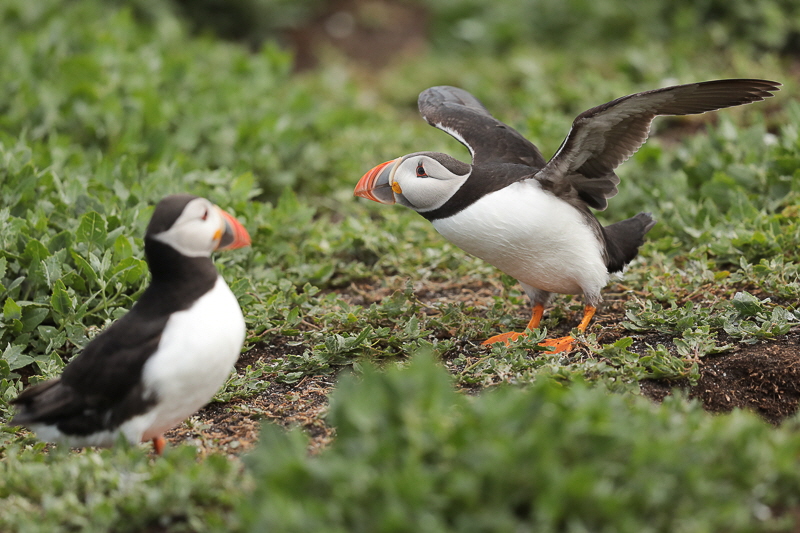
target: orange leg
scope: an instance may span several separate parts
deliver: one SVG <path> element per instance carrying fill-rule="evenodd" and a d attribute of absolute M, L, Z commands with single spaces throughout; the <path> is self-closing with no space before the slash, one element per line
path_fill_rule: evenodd
<path fill-rule="evenodd" d="M 575 342 L 575 338 L 570 335 L 564 337 L 552 339 L 546 339 L 538 345 L 553 348 L 545 353 L 550 354 L 571 351 Z M 498 342 L 503 342 L 507 345 L 521 337 L 527 335 L 523 332 L 521 333 L 515 332 L 506 332 L 492 337 L 483 342 L 482 345 L 492 344 Z M 587 304 L 584 309 L 584 315 L 581 322 L 577 328 L 581 333 L 584 333 L 596 311 L 595 307 Z M 540 323 L 544 309 L 542 305 L 536 304 L 533 309 L 532 317 L 526 329 L 536 329 Z"/>
<path fill-rule="evenodd" d="M 538 345 L 543 346 L 553 348 L 546 352 L 548 354 L 558 353 L 572 350 L 576 339 L 570 335 L 564 337 L 553 339 L 546 339 Z M 577 328 L 581 333 L 584 333 L 596 311 L 595 307 L 587 304 L 584 309 L 584 316 Z"/>
<path fill-rule="evenodd" d="M 503 342 L 507 345 L 521 337 L 527 335 L 523 332 L 507 332 L 493 336 L 481 343 L 483 345 L 493 344 L 499 342 Z M 532 330 L 538 328 L 540 322 L 544 311 L 543 305 L 539 304 L 535 304 L 532 311 L 532 316 L 526 328 Z"/>
<path fill-rule="evenodd" d="M 166 446 L 166 441 L 162 435 L 153 438 L 152 440 L 154 448 L 156 455 L 162 455 L 164 450 Z"/>

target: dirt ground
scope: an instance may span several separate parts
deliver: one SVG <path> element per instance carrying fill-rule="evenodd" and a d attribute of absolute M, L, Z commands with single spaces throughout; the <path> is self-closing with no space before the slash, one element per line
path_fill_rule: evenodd
<path fill-rule="evenodd" d="M 247 399 L 237 399 L 230 402 L 209 404 L 186 422 L 166 434 L 165 437 L 170 444 L 191 443 L 206 451 L 223 451 L 227 453 L 238 454 L 252 448 L 257 442 L 261 425 L 265 421 L 278 424 L 286 428 L 299 427 L 310 437 L 310 452 L 316 453 L 330 442 L 334 434 L 333 429 L 325 423 L 324 416 L 327 410 L 328 396 L 335 386 L 335 376 L 321 376 L 305 377 L 295 384 L 274 383 L 264 392 Z M 298 352 L 298 347 L 290 345 L 285 337 L 276 337 L 268 343 L 258 345 L 242 355 L 236 365 L 238 371 L 261 360 L 272 361 Z"/>
<path fill-rule="evenodd" d="M 788 336 L 769 343 L 738 346 L 733 352 L 707 356 L 700 361 L 701 378 L 696 385 L 690 387 L 688 383 L 670 383 L 659 381 L 649 381 L 642 383 L 642 394 L 659 401 L 676 387 L 687 390 L 689 397 L 701 401 L 709 412 L 728 412 L 735 408 L 750 409 L 771 423 L 777 424 L 797 411 L 800 398 L 800 331 L 796 328 Z"/>
<path fill-rule="evenodd" d="M 767 421 L 776 425 L 797 411 L 800 400 L 800 327 L 795 327 L 788 335 L 772 341 L 749 345 L 732 343 L 735 347 L 727 353 L 707 356 L 699 360 L 700 380 L 693 386 L 687 381 L 646 380 L 641 383 L 641 394 L 657 402 L 678 389 L 701 402 L 710 413 L 724 413 L 736 408 L 752 410 Z M 328 397 L 335 385 L 336 376 L 331 375 L 306 377 L 294 384 L 274 382 L 266 391 L 251 398 L 211 404 L 165 436 L 172 443 L 192 443 L 205 450 L 221 450 L 234 455 L 252 448 L 257 441 L 260 425 L 266 421 L 286 427 L 300 427 L 310 436 L 310 452 L 315 453 L 326 446 L 334 437 L 334 430 L 325 423 Z M 476 283 L 472 281 L 441 284 L 428 282 L 415 288 L 415 294 L 423 304 L 429 304 L 424 312 L 435 313 L 439 303 L 460 301 L 477 309 L 486 308 L 500 287 L 490 281 Z M 623 317 L 624 298 L 610 287 L 606 295 L 606 302 L 596 315 L 593 330 L 599 342 L 607 343 L 632 334 L 618 326 Z M 261 360 L 272 361 L 303 352 L 304 347 L 291 342 L 291 338 L 275 337 L 243 354 L 237 364 L 238 370 Z M 354 304 L 366 305 L 388 295 L 388 289 L 353 287 L 339 294 Z M 671 336 L 657 335 L 636 336 L 636 345 L 671 345 Z M 554 333 L 563 334 L 579 320 L 578 313 L 568 313 Z M 477 357 L 484 350 L 475 343 L 465 343 L 464 350 Z M 521 308 L 520 317 L 528 311 Z"/>

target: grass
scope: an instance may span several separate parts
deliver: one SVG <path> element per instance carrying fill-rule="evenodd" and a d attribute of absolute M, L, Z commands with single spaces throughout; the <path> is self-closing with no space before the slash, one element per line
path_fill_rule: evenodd
<path fill-rule="evenodd" d="M 713 21 L 714 32 L 693 32 L 695 21 L 684 8 L 654 24 L 648 16 L 634 17 L 624 41 L 599 33 L 601 45 L 586 47 L 584 28 L 560 28 L 564 46 L 548 38 L 534 43 L 511 9 L 487 12 L 483 4 L 426 3 L 432 27 L 455 31 L 451 47 L 434 38 L 429 49 L 376 74 L 336 59 L 301 75 L 292 72 L 292 56 L 269 40 L 257 53 L 205 33 L 197 34 L 163 2 L 42 1 L 34 3 L 12 0 L 0 7 L 0 24 L 7 41 L 0 53 L 0 423 L 11 418 L 10 402 L 26 384 L 53 377 L 95 334 L 129 309 L 147 283 L 141 237 L 154 205 L 165 194 L 188 191 L 206 197 L 238 215 L 253 236 L 253 247 L 218 257 L 217 264 L 244 308 L 248 330 L 246 350 L 289 339 L 290 351 L 255 362 L 230 379 L 215 400 L 225 403 L 259 395 L 272 383 L 298 383 L 305 377 L 370 366 L 401 367 L 417 352 L 428 352 L 449 370 L 458 387 L 471 390 L 508 383 L 539 392 L 502 392 L 485 401 L 515 405 L 529 394 L 580 402 L 590 394 L 579 384 L 575 399 L 550 391 L 542 382 L 599 384 L 602 390 L 635 392 L 643 378 L 696 380 L 702 357 L 749 344 L 779 341 L 800 324 L 800 171 L 800 107 L 788 49 L 792 17 L 771 17 L 779 2 L 756 2 L 759 18 L 742 16 L 749 3 L 733 3 Z M 572 357 L 540 354 L 536 346 L 544 330 L 511 347 L 480 348 L 479 341 L 502 329 L 525 327 L 527 300 L 516 282 L 447 243 L 418 214 L 352 199 L 352 188 L 362 173 L 378 162 L 419 150 L 440 150 L 465 159 L 468 153 L 445 134 L 427 126 L 415 112 L 416 95 L 427 86 L 452 83 L 472 91 L 492 112 L 552 154 L 580 111 L 622 95 L 667 84 L 725 77 L 760 77 L 784 82 L 783 91 L 767 102 L 699 117 L 657 120 L 649 143 L 620 168 L 620 193 L 600 216 L 607 224 L 646 209 L 658 219 L 638 260 L 606 289 L 607 303 Z M 200 456 L 181 446 L 163 461 L 151 461 L 139 450 L 52 454 L 26 433 L 3 426 L 0 437 L 1 530 L 32 530 L 31 512 L 44 517 L 40 528 L 140 530 L 153 525 L 169 530 L 235 530 L 242 527 L 232 501 L 258 492 L 236 459 Z M 648 419 L 675 416 L 699 427 L 711 447 L 714 435 L 757 424 L 746 413 L 713 421 L 678 399 L 657 413 L 613 399 L 605 408 L 632 417 L 646 433 Z M 274 465 L 277 480 L 316 466 L 302 458 L 303 437 L 269 429 L 264 446 L 276 445 L 288 463 Z M 790 430 L 771 433 L 765 428 L 752 438 L 736 432 L 732 445 L 792 455 Z M 542 325 L 551 332 L 565 333 L 578 322 L 580 299 L 558 296 Z M 774 512 L 797 504 L 789 466 L 773 470 L 794 492 L 767 500 Z M 756 20 L 764 30 L 750 39 L 737 37 L 741 20 Z M 558 10 L 549 6 L 547 28 L 558 28 Z M 329 458 L 332 470 L 346 458 L 334 449 Z M 668 33 L 669 42 L 641 37 Z M 577 414 L 568 425 L 580 426 L 586 420 Z M 758 486 L 779 487 L 773 478 Z M 573 3 L 570 10 L 595 9 Z M 630 12 L 623 2 L 608 5 Z"/>

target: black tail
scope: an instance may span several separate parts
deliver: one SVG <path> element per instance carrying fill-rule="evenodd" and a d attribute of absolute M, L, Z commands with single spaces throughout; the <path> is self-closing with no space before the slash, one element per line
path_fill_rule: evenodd
<path fill-rule="evenodd" d="M 606 245 L 606 265 L 610 273 L 621 271 L 625 266 L 637 256 L 639 247 L 644 243 L 644 236 L 656 223 L 651 214 L 642 212 L 631 218 L 615 223 L 603 228 Z"/>

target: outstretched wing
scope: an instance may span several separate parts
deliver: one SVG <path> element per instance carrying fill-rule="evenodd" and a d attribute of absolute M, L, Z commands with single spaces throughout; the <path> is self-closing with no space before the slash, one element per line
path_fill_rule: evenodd
<path fill-rule="evenodd" d="M 576 118 L 568 135 L 555 155 L 536 176 L 539 180 L 557 182 L 566 179 L 576 189 L 583 200 L 596 209 L 604 209 L 607 205 L 606 199 L 617 193 L 616 185 L 619 181 L 613 170 L 634 154 L 647 139 L 652 121 L 656 116 L 697 114 L 718 109 L 760 101 L 772 96 L 774 91 L 779 90 L 780 83 L 755 79 L 726 79 L 675 86 L 628 95 L 585 111 Z"/>
<path fill-rule="evenodd" d="M 473 157 L 473 164 L 480 164 L 490 162 L 502 162 L 527 165 L 538 169 L 543 167 L 546 162 L 539 150 L 533 144 L 512 128 L 494 118 L 478 100 L 465 90 L 448 86 L 438 86 L 427 89 L 420 94 L 418 101 L 419 110 L 423 118 L 431 125 L 451 135 L 467 147 Z"/>

